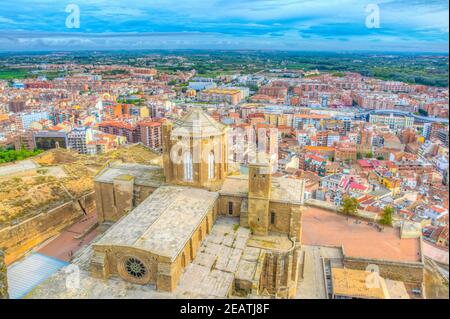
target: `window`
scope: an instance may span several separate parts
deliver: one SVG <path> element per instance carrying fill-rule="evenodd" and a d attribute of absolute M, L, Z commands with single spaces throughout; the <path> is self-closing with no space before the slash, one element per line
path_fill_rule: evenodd
<path fill-rule="evenodd" d="M 233 214 L 233 202 L 228 202 L 228 214 L 231 215 Z"/>
<path fill-rule="evenodd" d="M 184 179 L 187 181 L 192 181 L 193 179 L 192 156 L 190 152 L 185 152 L 184 155 Z"/>
<path fill-rule="evenodd" d="M 129 275 L 135 278 L 141 278 L 145 276 L 147 272 L 146 268 L 143 262 L 137 258 L 131 257 L 132 258 L 128 258 L 125 262 L 125 269 Z"/>
<path fill-rule="evenodd" d="M 212 151 L 208 156 L 208 179 L 214 179 L 214 171 L 215 167 L 214 162 L 214 154 Z"/>
<path fill-rule="evenodd" d="M 270 221 L 272 225 L 274 225 L 276 221 L 276 217 L 275 212 L 271 212 L 271 217 Z"/>

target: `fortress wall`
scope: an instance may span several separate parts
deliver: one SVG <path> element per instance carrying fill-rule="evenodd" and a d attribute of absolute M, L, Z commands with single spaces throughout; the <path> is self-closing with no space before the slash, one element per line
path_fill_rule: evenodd
<path fill-rule="evenodd" d="M 4 258 L 4 254 L 0 249 L 0 299 L 8 299 L 9 295 L 8 294 L 8 288 L 7 273 L 7 269 Z"/>
<path fill-rule="evenodd" d="M 280 252 L 269 250 L 265 252 L 264 262 L 260 279 L 260 294 L 267 294 L 285 299 L 292 298 L 296 295 L 299 272 L 299 258 L 298 249 L 294 248 L 286 252 Z"/>
<path fill-rule="evenodd" d="M 339 213 L 339 211 L 340 207 L 330 203 L 324 201 L 313 199 L 308 199 L 305 203 L 306 206 L 309 206 L 323 209 L 335 213 Z M 371 221 L 375 221 L 381 218 L 378 215 L 378 214 L 362 210 L 358 210 L 356 218 L 357 217 L 367 220 Z"/>
<path fill-rule="evenodd" d="M 6 264 L 10 264 L 21 257 L 29 250 L 58 234 L 64 229 L 71 225 L 85 216 L 82 207 L 89 213 L 95 211 L 95 200 L 94 191 L 80 198 L 63 204 L 48 211 L 35 216 L 16 225 L 7 227 L 0 231 L 0 249 L 4 249 L 6 257 L 5 260 Z"/>
<path fill-rule="evenodd" d="M 388 279 L 402 281 L 407 283 L 411 283 L 416 284 L 419 286 L 421 285 L 424 279 L 424 267 L 423 263 L 419 262 L 414 263 L 412 262 L 397 262 L 379 259 L 371 259 L 355 258 L 344 256 L 344 267 L 352 269 L 362 270 L 366 270 L 369 265 L 375 265 L 379 268 L 380 276 Z"/>

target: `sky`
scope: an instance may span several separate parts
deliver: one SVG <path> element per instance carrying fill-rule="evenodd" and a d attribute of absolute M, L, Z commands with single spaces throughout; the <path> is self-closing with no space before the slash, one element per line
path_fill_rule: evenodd
<path fill-rule="evenodd" d="M 448 0 L 228 0 L 35 0 L 0 0 L 0 51 L 56 50 L 164 49 L 241 49 L 317 51 L 361 51 L 448 52 Z"/>

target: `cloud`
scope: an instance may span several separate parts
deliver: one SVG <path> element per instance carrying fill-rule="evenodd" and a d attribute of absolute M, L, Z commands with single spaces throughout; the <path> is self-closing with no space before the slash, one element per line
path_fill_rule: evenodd
<path fill-rule="evenodd" d="M 4 24 L 15 25 L 17 24 L 16 21 L 13 20 L 9 18 L 7 18 L 0 16 L 0 24 Z"/>
<path fill-rule="evenodd" d="M 419 51 L 433 48 L 439 51 L 448 51 L 448 2 L 444 0 L 329 0 L 325 1 L 309 0 L 165 0 L 152 1 L 138 0 L 68 0 L 57 2 L 50 0 L 15 0 L 15 6 L 6 5 L 6 0 L 0 0 L 2 11 L 0 18 L 0 31 L 12 33 L 21 30 L 17 35 L 22 39 L 29 38 L 30 32 L 46 32 L 46 40 L 52 36 L 60 38 L 57 33 L 75 34 L 79 39 L 83 37 L 92 38 L 92 34 L 122 34 L 124 44 L 133 32 L 140 34 L 146 39 L 150 37 L 146 33 L 171 33 L 170 39 L 176 38 L 174 34 L 187 33 L 201 33 L 208 41 L 213 34 L 217 40 L 223 38 L 246 41 L 259 47 L 265 44 L 281 48 L 291 45 L 301 50 L 306 44 L 324 48 L 334 44 L 336 50 L 341 49 L 343 42 L 347 46 L 364 49 L 374 41 L 389 48 L 397 41 L 398 45 L 397 50 L 414 48 Z M 366 5 L 375 2 L 380 6 L 381 29 L 369 29 L 365 27 Z M 66 29 L 65 22 L 67 15 L 65 8 L 68 3 L 76 3 L 80 9 L 80 29 Z M 54 46 L 57 42 L 32 40 L 29 44 L 36 48 L 37 43 Z M 141 46 L 148 45 L 145 40 L 140 40 Z"/>

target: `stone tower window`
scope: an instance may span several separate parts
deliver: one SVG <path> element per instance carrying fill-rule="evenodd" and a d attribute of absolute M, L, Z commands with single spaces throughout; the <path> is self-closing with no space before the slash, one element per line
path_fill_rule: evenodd
<path fill-rule="evenodd" d="M 193 179 L 193 171 L 192 156 L 190 152 L 185 152 L 184 155 L 184 161 L 183 159 L 184 167 L 184 179 L 187 181 L 192 181 Z"/>
<path fill-rule="evenodd" d="M 214 165 L 215 163 L 214 154 L 212 151 L 208 156 L 208 179 L 214 179 L 215 175 L 214 172 L 215 168 Z"/>
<path fill-rule="evenodd" d="M 143 262 L 135 257 L 130 257 L 132 258 L 128 258 L 125 262 L 125 269 L 128 274 L 133 277 L 139 279 L 143 278 L 146 274 L 147 270 Z"/>
<path fill-rule="evenodd" d="M 229 215 L 233 215 L 233 202 L 229 201 L 231 202 L 228 202 L 228 213 Z"/>
<path fill-rule="evenodd" d="M 276 221 L 276 217 L 275 212 L 272 211 L 271 213 L 271 217 L 270 221 L 272 225 L 274 225 Z"/>

